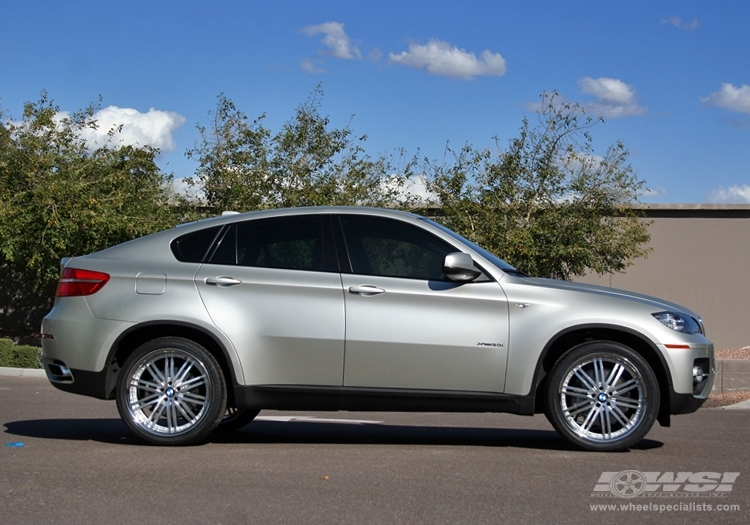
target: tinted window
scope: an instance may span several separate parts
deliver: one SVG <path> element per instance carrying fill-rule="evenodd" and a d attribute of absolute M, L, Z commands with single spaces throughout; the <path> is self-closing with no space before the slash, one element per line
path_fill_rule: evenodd
<path fill-rule="evenodd" d="M 234 225 L 226 231 L 209 262 L 217 264 L 234 264 L 255 267 L 320 271 L 324 270 L 323 216 L 311 216 L 247 221 Z"/>
<path fill-rule="evenodd" d="M 224 233 L 218 241 L 213 253 L 210 258 L 210 263 L 217 264 L 233 265 L 237 264 L 236 257 L 236 225 L 231 225 L 226 228 Z"/>
<path fill-rule="evenodd" d="M 415 226 L 396 220 L 383 218 L 360 216 L 341 216 L 341 223 L 353 273 L 371 275 L 399 277 L 428 280 L 447 280 L 442 271 L 445 254 L 457 251 L 453 247 L 424 230 Z"/>
<path fill-rule="evenodd" d="M 202 262 L 206 254 L 221 228 L 221 225 L 216 227 L 208 228 L 190 233 L 182 236 L 172 241 L 171 246 L 172 252 L 179 261 L 186 262 Z"/>

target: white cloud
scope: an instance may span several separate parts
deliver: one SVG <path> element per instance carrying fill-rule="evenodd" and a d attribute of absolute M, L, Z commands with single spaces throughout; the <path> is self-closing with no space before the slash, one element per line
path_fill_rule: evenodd
<path fill-rule="evenodd" d="M 720 107 L 733 111 L 745 113 L 750 113 L 750 85 L 744 84 L 739 88 L 729 83 L 723 83 L 720 90 L 713 93 L 708 97 L 700 99 L 705 104 Z"/>
<path fill-rule="evenodd" d="M 389 57 L 392 62 L 417 69 L 425 69 L 431 74 L 453 78 L 469 80 L 477 76 L 503 76 L 506 71 L 506 60 L 498 53 L 493 53 L 488 50 L 483 51 L 479 59 L 474 54 L 450 45 L 449 43 L 436 39 L 432 39 L 425 45 L 410 43 L 409 50 L 398 54 L 390 53 Z"/>
<path fill-rule="evenodd" d="M 592 113 L 606 117 L 614 118 L 644 114 L 648 109 L 637 104 L 634 87 L 618 79 L 602 77 L 596 79 L 589 77 L 582 77 L 578 82 L 582 92 L 595 96 L 600 100 L 589 104 L 584 104 L 585 109 Z"/>
<path fill-rule="evenodd" d="M 176 148 L 172 135 L 174 131 L 184 124 L 185 118 L 177 113 L 158 110 L 152 108 L 146 113 L 141 113 L 135 109 L 110 106 L 96 112 L 93 117 L 97 123 L 97 129 L 86 128 L 80 133 L 90 148 L 96 148 L 112 142 L 124 145 L 145 146 L 151 146 L 157 148 L 163 152 L 172 150 Z M 65 112 L 59 112 L 58 119 L 68 118 L 69 114 Z M 110 131 L 115 131 L 110 138 Z"/>
<path fill-rule="evenodd" d="M 351 41 L 344 31 L 344 23 L 330 21 L 322 24 L 307 26 L 300 31 L 308 36 L 313 36 L 319 34 L 325 35 L 321 42 L 330 49 L 329 54 L 337 58 L 346 59 L 361 59 L 361 53 L 359 49 L 353 45 Z"/>
<path fill-rule="evenodd" d="M 371 60 L 375 62 L 379 61 L 383 54 L 383 53 L 380 49 L 376 48 L 375 48 L 368 53 L 368 58 Z"/>
<path fill-rule="evenodd" d="M 437 200 L 438 195 L 428 190 L 428 179 L 423 175 L 415 175 L 411 176 L 403 189 L 403 193 L 408 197 L 416 198 L 419 201 L 424 202 Z"/>
<path fill-rule="evenodd" d="M 300 64 L 303 70 L 307 72 L 313 74 L 317 74 L 324 73 L 327 71 L 322 68 L 317 66 L 313 61 L 309 59 L 304 59 L 306 60 L 302 60 Z"/>
<path fill-rule="evenodd" d="M 712 203 L 750 203 L 750 185 L 745 184 L 741 186 L 737 185 L 734 185 L 727 188 L 722 187 L 712 190 L 708 193 L 708 201 Z"/>
<path fill-rule="evenodd" d="M 680 29 L 691 31 L 697 28 L 699 24 L 698 18 L 694 18 L 691 22 L 684 22 L 680 16 L 671 16 L 660 21 L 661 24 L 669 24 L 674 26 Z"/>
<path fill-rule="evenodd" d="M 657 187 L 653 188 L 649 188 L 644 190 L 640 193 L 640 197 L 644 198 L 644 199 L 661 197 L 666 195 L 667 193 L 666 189 L 662 187 Z"/>
<path fill-rule="evenodd" d="M 202 187 L 197 184 L 189 184 L 186 178 L 176 178 L 171 181 L 170 188 L 173 194 L 192 200 L 194 202 L 202 204 L 207 204 L 207 200 Z"/>
<path fill-rule="evenodd" d="M 427 177 L 422 174 L 410 176 L 405 182 L 399 176 L 395 174 L 384 178 L 381 182 L 381 186 L 385 191 L 397 191 L 396 201 L 403 202 L 410 200 L 416 204 L 420 203 L 424 204 L 431 201 L 436 201 L 438 197 L 435 193 L 431 192 L 428 187 L 429 185 Z"/>

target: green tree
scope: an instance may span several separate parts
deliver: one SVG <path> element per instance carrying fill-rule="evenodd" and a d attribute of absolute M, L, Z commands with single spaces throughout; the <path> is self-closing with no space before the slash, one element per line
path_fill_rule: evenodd
<path fill-rule="evenodd" d="M 356 137 L 348 126 L 340 129 L 331 129 L 329 119 L 318 112 L 323 91 L 318 87 L 307 102 L 298 107 L 293 118 L 275 135 L 263 125 L 265 114 L 251 122 L 226 96 L 220 94 L 210 128 L 198 125 L 202 141 L 186 155 L 199 161 L 196 177 L 189 182 L 202 190 L 206 203 L 213 213 L 228 210 L 246 211 L 269 208 L 326 205 L 405 206 L 409 201 L 401 193 L 408 179 L 410 163 L 396 172 L 386 158 L 373 159 L 365 154 L 363 147 L 366 136 Z"/>
<path fill-rule="evenodd" d="M 25 104 L 22 120 L 16 122 L 1 114 L 4 123 L 0 126 L 0 224 L 0 253 L 5 261 L 34 285 L 35 290 L 45 290 L 58 279 L 60 257 L 90 253 L 173 225 L 178 219 L 179 207 L 165 205 L 171 197 L 169 177 L 163 175 L 154 162 L 157 150 L 148 146 L 138 147 L 119 144 L 113 141 L 99 147 L 91 147 L 83 137 L 83 131 L 98 128 L 94 116 L 97 107 L 93 106 L 69 116 L 60 112 L 44 93 L 38 102 Z"/>
<path fill-rule="evenodd" d="M 437 166 L 432 169 L 430 189 L 436 194 L 441 222 L 532 275 L 566 279 L 592 270 L 600 274 L 623 271 L 633 259 L 647 255 L 648 251 L 644 246 L 650 239 L 646 223 L 640 219 L 634 207 L 644 186 L 627 162 L 628 152 L 621 143 L 612 144 L 602 158 L 594 156 L 589 129 L 598 122 L 586 116 L 578 104 L 561 103 L 556 93 L 542 93 L 542 107 L 537 111 L 538 125 L 532 128 L 525 118 L 519 136 L 511 140 L 509 146 L 495 154 L 488 150 L 477 151 L 468 145 L 456 154 L 454 164 Z"/>

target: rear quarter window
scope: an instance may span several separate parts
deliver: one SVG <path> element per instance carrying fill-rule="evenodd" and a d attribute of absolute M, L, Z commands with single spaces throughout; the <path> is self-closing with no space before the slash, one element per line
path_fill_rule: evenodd
<path fill-rule="evenodd" d="M 177 260 L 184 262 L 203 262 L 206 255 L 220 231 L 222 227 L 217 225 L 216 227 L 208 228 L 186 234 L 173 240 L 170 246 L 173 253 Z"/>

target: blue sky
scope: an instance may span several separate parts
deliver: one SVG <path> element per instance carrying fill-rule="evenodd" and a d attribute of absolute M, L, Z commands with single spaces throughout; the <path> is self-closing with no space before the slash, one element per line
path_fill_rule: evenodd
<path fill-rule="evenodd" d="M 76 111 L 103 96 L 102 123 L 126 123 L 124 139 L 160 146 L 159 166 L 179 177 L 192 175 L 196 164 L 184 157 L 199 137 L 195 124 L 205 123 L 221 92 L 251 117 L 267 114 L 266 125 L 276 132 L 320 82 L 324 92 L 322 111 L 337 128 L 350 124 L 356 135 L 367 134 L 366 151 L 373 156 L 393 154 L 397 148 L 441 160 L 447 142 L 458 148 L 467 142 L 479 148 L 495 147 L 494 135 L 503 147 L 516 133 L 543 91 L 557 90 L 565 100 L 582 104 L 592 116 L 603 115 L 606 121 L 592 130 L 597 154 L 619 139 L 630 151 L 632 165 L 651 190 L 643 201 L 654 203 L 750 202 L 750 3 L 745 0 L 707 1 L 475 1 L 253 1 L 247 0 L 78 1 L 2 0 L 0 42 L 0 107 L 18 119 L 25 101 L 35 101 L 45 89 L 62 111 Z"/>

